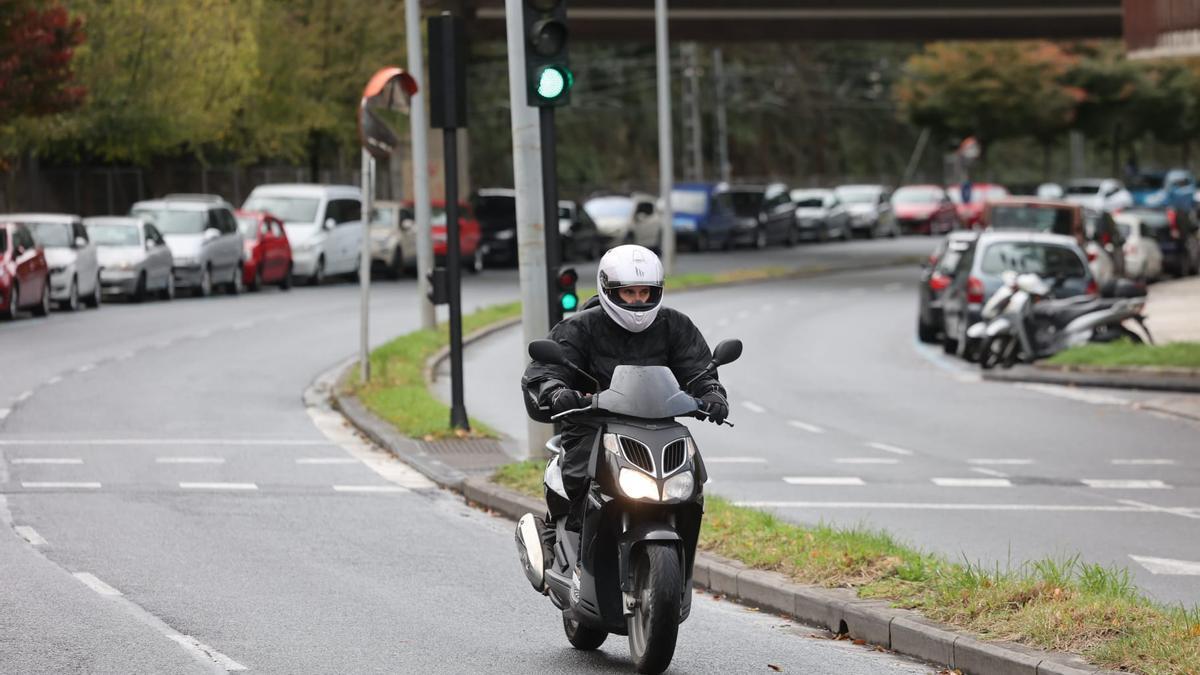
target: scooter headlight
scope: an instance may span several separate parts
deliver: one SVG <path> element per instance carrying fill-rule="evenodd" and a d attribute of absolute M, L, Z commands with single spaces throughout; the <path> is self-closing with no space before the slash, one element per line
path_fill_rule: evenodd
<path fill-rule="evenodd" d="M 632 499 L 643 499 L 659 501 L 658 485 L 654 479 L 644 473 L 626 468 L 621 468 L 619 473 L 618 482 L 623 494 Z"/>
<path fill-rule="evenodd" d="M 691 498 L 694 488 L 694 479 L 691 471 L 686 471 L 668 479 L 665 483 L 663 489 L 663 500 L 685 500 Z"/>

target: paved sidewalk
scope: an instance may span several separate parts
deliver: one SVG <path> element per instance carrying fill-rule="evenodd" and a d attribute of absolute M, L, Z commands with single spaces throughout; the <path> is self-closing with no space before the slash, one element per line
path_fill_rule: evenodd
<path fill-rule="evenodd" d="M 1146 311 L 1148 318 L 1147 322 L 1156 342 L 1161 343 L 1184 341 L 1200 341 L 1200 277 L 1188 277 L 1181 279 L 1157 283 L 1151 286 Z"/>

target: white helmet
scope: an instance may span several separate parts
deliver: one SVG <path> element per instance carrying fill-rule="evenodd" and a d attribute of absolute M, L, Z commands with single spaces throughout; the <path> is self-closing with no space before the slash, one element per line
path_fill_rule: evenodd
<path fill-rule="evenodd" d="M 610 250 L 601 258 L 597 273 L 597 287 L 601 305 L 608 316 L 622 328 L 635 333 L 643 331 L 653 323 L 661 305 L 664 282 L 664 271 L 660 259 L 647 248 L 636 245 L 621 245 Z M 645 286 L 651 289 L 650 301 L 643 304 L 626 304 L 621 300 L 618 289 L 633 286 Z"/>

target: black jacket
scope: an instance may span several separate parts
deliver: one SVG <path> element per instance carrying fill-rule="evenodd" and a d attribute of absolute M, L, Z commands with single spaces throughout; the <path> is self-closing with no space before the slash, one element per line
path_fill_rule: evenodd
<path fill-rule="evenodd" d="M 663 306 L 654 321 L 647 329 L 639 333 L 632 333 L 620 327 L 606 315 L 602 307 L 598 306 L 578 313 L 558 323 L 550 332 L 549 337 L 560 344 L 567 359 L 593 375 L 600 381 L 602 389 L 608 387 L 617 365 L 668 366 L 682 385 L 704 370 L 712 360 L 712 354 L 701 333 L 685 314 Z M 596 393 L 591 381 L 579 375 L 569 368 L 533 361 L 527 367 L 522 382 L 528 404 L 536 401 L 538 408 L 548 409 L 552 392 L 564 386 L 586 393 Z M 715 373 L 699 379 L 690 386 L 689 393 L 698 397 L 713 390 L 726 394 Z"/>

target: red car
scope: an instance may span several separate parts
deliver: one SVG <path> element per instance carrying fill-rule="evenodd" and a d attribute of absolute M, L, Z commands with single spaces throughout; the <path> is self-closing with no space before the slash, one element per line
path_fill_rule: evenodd
<path fill-rule="evenodd" d="M 485 250 L 480 244 L 482 236 L 480 224 L 476 218 L 470 205 L 465 202 L 459 202 L 459 227 L 460 255 L 463 267 L 473 274 L 483 270 Z M 445 202 L 440 200 L 432 200 L 431 205 L 431 231 L 433 242 L 433 250 L 435 258 L 444 259 L 447 254 L 447 238 Z M 405 201 L 404 206 L 411 211 L 414 206 L 413 201 Z"/>
<path fill-rule="evenodd" d="M 901 187 L 894 192 L 891 199 L 894 214 L 901 230 L 906 233 L 920 233 L 932 235 L 951 231 L 959 227 L 959 218 L 955 207 L 946 191 L 941 185 L 912 185 Z"/>
<path fill-rule="evenodd" d="M 0 223 L 0 316 L 13 320 L 21 309 L 32 309 L 35 316 L 46 316 L 50 310 L 50 293 L 49 268 L 42 249 L 36 245 L 34 238 L 25 226 L 13 223 Z"/>
<path fill-rule="evenodd" d="M 959 219 L 968 229 L 983 229 L 982 219 L 984 210 L 987 203 L 996 200 L 1007 198 L 1009 194 L 1008 190 L 1002 186 L 996 184 L 982 183 L 973 183 L 970 190 L 970 201 L 964 202 L 962 198 L 962 185 L 950 185 L 945 188 L 957 209 Z"/>
<path fill-rule="evenodd" d="M 237 210 L 235 214 L 244 242 L 244 254 L 243 277 L 245 286 L 251 290 L 260 290 L 264 284 L 277 284 L 282 290 L 290 289 L 292 264 L 291 248 L 281 220 L 266 212 Z"/>

